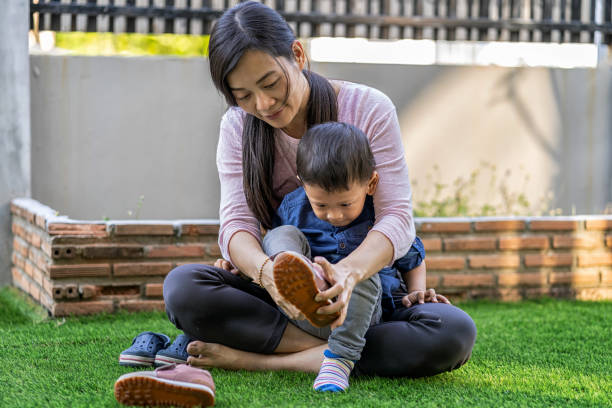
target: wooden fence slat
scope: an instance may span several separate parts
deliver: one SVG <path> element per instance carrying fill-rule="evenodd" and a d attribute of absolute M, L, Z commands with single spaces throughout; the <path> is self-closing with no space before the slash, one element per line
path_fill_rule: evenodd
<path fill-rule="evenodd" d="M 552 19 L 552 0 L 542 0 L 543 7 L 542 8 L 542 20 L 545 21 L 551 21 Z M 551 31 L 547 29 L 542 29 L 542 41 L 545 42 L 550 42 L 551 40 Z"/>
<path fill-rule="evenodd" d="M 604 1 L 604 20 L 603 22 L 608 25 L 612 24 L 612 4 L 610 0 L 606 0 L 608 1 Z M 612 44 L 612 32 L 609 32 L 602 40 L 604 43 L 609 45 Z"/>
<path fill-rule="evenodd" d="M 590 6 L 589 13 L 590 21 L 596 21 L 596 12 L 597 0 L 590 0 Z M 589 35 L 589 41 L 594 41 L 595 32 L 594 34 L 594 32 Z"/>
<path fill-rule="evenodd" d="M 581 19 L 581 0 L 571 0 L 572 5 L 571 6 L 571 21 L 574 22 L 579 22 Z M 572 32 L 570 36 L 571 40 L 571 42 L 579 42 L 580 40 L 580 33 L 574 32 Z"/>
<path fill-rule="evenodd" d="M 301 37 L 303 33 L 304 29 L 304 25 L 301 21 L 297 21 L 296 26 L 296 35 L 299 37 Z M 302 0 L 296 0 L 296 10 L 297 12 L 301 12 L 302 10 Z"/>
<path fill-rule="evenodd" d="M 447 5 L 447 14 L 446 14 L 448 19 L 452 19 L 456 18 L 457 14 L 457 0 L 448 0 Z M 455 40 L 456 32 L 457 31 L 453 28 L 447 28 L 446 35 L 446 39 L 451 41 Z"/>
<path fill-rule="evenodd" d="M 334 1 L 332 0 L 331 3 L 332 6 L 331 13 L 337 15 L 338 13 L 338 9 L 337 4 L 338 6 L 338 1 Z M 337 32 L 337 23 L 336 25 L 335 23 L 331 25 L 331 36 L 334 37 L 338 35 Z"/>
<path fill-rule="evenodd" d="M 135 17 L 127 17 L 126 20 L 126 32 L 131 33 L 137 32 L 136 31 L 135 23 L 136 21 Z M 126 5 L 132 7 L 136 6 L 136 0 L 126 0 Z"/>
<path fill-rule="evenodd" d="M 199 21 L 201 25 L 200 31 L 195 34 L 199 35 L 204 35 L 210 32 L 212 28 L 212 23 L 210 19 L 204 18 L 200 18 Z M 201 7 L 204 9 L 208 10 L 212 9 L 212 1 L 210 0 L 201 0 Z"/>
<path fill-rule="evenodd" d="M 176 20 L 169 19 L 165 18 L 167 19 L 164 19 L 164 28 L 163 32 L 166 33 L 171 33 L 175 32 L 174 27 L 174 21 Z M 174 0 L 165 0 L 165 8 L 169 9 L 174 8 Z"/>
<path fill-rule="evenodd" d="M 521 15 L 521 0 L 511 0 L 510 9 L 510 19 L 520 19 Z M 514 42 L 518 42 L 520 37 L 520 30 L 510 30 L 510 41 Z M 553 1 L 549 0 L 547 1 Z M 548 0 L 543 0 L 546 1 Z"/>
<path fill-rule="evenodd" d="M 390 11 L 390 7 L 389 0 L 378 0 L 378 4 L 379 12 L 380 15 L 391 15 Z M 380 27 L 379 36 L 379 38 L 384 39 L 389 39 L 390 37 L 390 26 L 386 25 Z"/>
<path fill-rule="evenodd" d="M 479 18 L 483 19 L 487 19 L 489 16 L 489 0 L 480 0 L 479 5 Z M 482 28 L 478 30 L 478 39 L 479 41 L 483 41 L 488 39 L 488 28 Z"/>
<path fill-rule="evenodd" d="M 467 0 L 467 18 L 472 20 L 475 16 L 474 11 L 474 0 Z M 472 30 L 469 26 L 466 29 L 466 39 L 468 40 L 472 40 Z"/>
<path fill-rule="evenodd" d="M 423 0 L 413 0 L 413 16 L 423 16 Z M 413 38 L 416 39 L 422 39 L 423 37 L 423 29 L 420 27 L 413 27 Z"/>
<path fill-rule="evenodd" d="M 86 31 L 89 32 L 98 32 L 97 16 L 89 15 L 88 17 L 87 15 L 86 26 Z M 95 5 L 97 4 L 97 0 L 87 0 L 87 4 Z"/>
<path fill-rule="evenodd" d="M 564 22 L 568 20 L 568 12 L 567 14 L 568 8 L 568 0 L 561 0 L 561 8 L 560 19 L 563 23 Z M 560 42 L 565 42 L 568 35 L 567 30 L 562 30 L 564 31 L 560 31 Z"/>
<path fill-rule="evenodd" d="M 355 28 L 354 25 L 346 24 L 344 24 L 344 28 L 346 37 L 354 37 Z M 353 7 L 352 9 L 352 4 L 355 0 L 346 0 L 345 5 L 344 15 L 351 15 L 352 13 Z"/>
<path fill-rule="evenodd" d="M 57 13 L 51 13 L 50 16 L 50 24 L 49 29 L 53 31 L 58 31 L 61 29 L 60 26 L 60 18 L 61 14 Z M 60 0 L 50 0 L 47 2 L 52 3 L 60 3 Z"/>
<path fill-rule="evenodd" d="M 439 17 L 440 15 L 439 10 L 440 12 L 440 7 L 439 0 L 433 0 L 433 16 L 435 17 Z M 435 27 L 432 32 L 432 36 L 434 40 L 438 40 L 439 30 L 439 28 Z"/>
<path fill-rule="evenodd" d="M 115 32 L 115 17 L 113 16 L 109 16 L 108 25 L 108 32 L 113 33 Z M 109 4 L 110 6 L 114 6 L 115 4 L 115 0 L 109 0 Z"/>

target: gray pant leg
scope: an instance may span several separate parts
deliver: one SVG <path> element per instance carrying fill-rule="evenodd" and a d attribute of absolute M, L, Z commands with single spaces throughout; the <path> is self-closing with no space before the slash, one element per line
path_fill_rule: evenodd
<path fill-rule="evenodd" d="M 332 331 L 328 341 L 329 348 L 333 353 L 352 360 L 359 360 L 361 357 L 361 353 L 365 345 L 365 334 L 370 326 L 379 323 L 382 313 L 381 305 L 380 301 L 382 292 L 379 274 L 375 274 L 368 279 L 361 282 L 355 286 L 350 299 L 346 318 L 343 324 Z"/>
<path fill-rule="evenodd" d="M 347 316 L 343 325 L 332 331 L 329 326 L 321 328 L 314 327 L 306 320 L 290 320 L 293 324 L 309 334 L 322 339 L 328 339 L 330 350 L 334 353 L 353 360 L 359 360 L 365 343 L 364 335 L 371 324 L 376 324 L 380 321 L 382 310 L 380 305 L 381 289 L 380 277 L 376 274 L 370 278 L 358 284 L 353 291 L 347 312 Z M 264 251 L 268 256 L 273 257 L 281 252 L 290 250 L 304 255 L 311 259 L 311 250 L 306 237 L 296 226 L 285 225 L 273 229 L 267 232 L 263 240 L 262 246 Z"/>
<path fill-rule="evenodd" d="M 303 233 L 296 227 L 291 225 L 284 225 L 268 231 L 264 237 L 262 245 L 262 249 L 269 257 L 273 257 L 279 253 L 285 251 L 293 251 L 304 255 L 311 259 L 311 250 L 307 239 Z"/>
<path fill-rule="evenodd" d="M 289 319 L 291 323 L 306 332 L 318 338 L 328 341 L 329 348 L 333 353 L 352 360 L 359 360 L 365 344 L 365 334 L 369 327 L 380 322 L 382 314 L 382 310 L 380 301 L 382 293 L 379 274 L 376 274 L 369 279 L 359 283 L 354 289 L 350 299 L 346 317 L 343 325 L 332 331 L 330 326 L 319 328 L 312 325 L 306 320 L 297 320 Z"/>
<path fill-rule="evenodd" d="M 313 326 L 308 320 L 297 320 L 289 319 L 291 323 L 307 333 L 313 336 L 323 340 L 327 340 L 332 332 L 330 326 L 321 327 L 321 328 Z M 281 312 L 284 313 L 281 308 Z"/>

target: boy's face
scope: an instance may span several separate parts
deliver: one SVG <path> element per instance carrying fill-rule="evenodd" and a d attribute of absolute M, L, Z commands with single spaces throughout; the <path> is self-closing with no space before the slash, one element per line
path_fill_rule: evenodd
<path fill-rule="evenodd" d="M 374 194 L 378 180 L 378 175 L 375 171 L 370 179 L 365 183 L 353 182 L 348 190 L 329 192 L 317 185 L 311 184 L 304 184 L 304 189 L 315 214 L 318 218 L 331 224 L 336 227 L 346 226 L 356 219 L 362 212 L 366 196 Z"/>

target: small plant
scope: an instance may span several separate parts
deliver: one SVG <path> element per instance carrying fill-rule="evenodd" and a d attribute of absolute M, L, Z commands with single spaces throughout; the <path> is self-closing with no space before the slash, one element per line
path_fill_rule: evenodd
<path fill-rule="evenodd" d="M 134 210 L 130 209 L 127 210 L 127 216 L 134 219 L 139 219 L 140 215 L 140 212 L 143 206 L 145 197 L 144 195 L 140 195 L 138 199 L 138 201 Z M 103 217 L 102 215 L 102 220 L 106 222 L 110 220 L 110 217 L 109 217 L 105 215 Z"/>
<path fill-rule="evenodd" d="M 139 219 L 140 215 L 140 210 L 141 210 L 144 203 L 145 196 L 140 194 L 135 210 L 128 210 L 127 213 L 129 217 L 133 217 L 135 219 Z"/>

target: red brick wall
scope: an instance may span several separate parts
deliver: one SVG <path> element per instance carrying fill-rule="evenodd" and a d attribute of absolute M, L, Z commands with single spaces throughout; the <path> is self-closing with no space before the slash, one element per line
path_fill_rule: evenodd
<path fill-rule="evenodd" d="M 133 221 L 81 222 L 57 216 L 55 211 L 31 199 L 16 199 L 11 203 L 13 240 L 12 268 L 13 282 L 56 316 L 125 310 L 163 310 L 162 285 L 164 277 L 172 268 L 185 263 L 211 263 L 221 255 L 217 244 L 218 223 L 198 220 L 177 222 Z M 512 300 L 548 296 L 584 299 L 612 299 L 612 216 L 572 217 L 505 218 L 417 219 L 415 224 L 427 250 L 428 287 L 434 287 L 452 299 L 481 298 Z"/>
<path fill-rule="evenodd" d="M 423 239 L 427 252 L 426 262 L 428 271 L 427 285 L 437 288 L 438 292 L 448 294 L 451 298 L 486 298 L 506 300 L 516 300 L 546 296 L 586 299 L 612 299 L 612 216 L 577 216 L 573 217 L 536 217 L 445 219 L 417 219 L 417 233 Z"/>
<path fill-rule="evenodd" d="M 172 268 L 185 263 L 212 263 L 221 254 L 217 244 L 218 222 L 148 222 L 142 221 L 124 222 L 114 221 L 102 222 L 78 221 L 56 216 L 54 211 L 30 199 L 17 199 L 11 203 L 13 240 L 12 271 L 14 285 L 28 293 L 55 316 L 126 310 L 163 310 L 162 285 L 165 276 Z"/>

